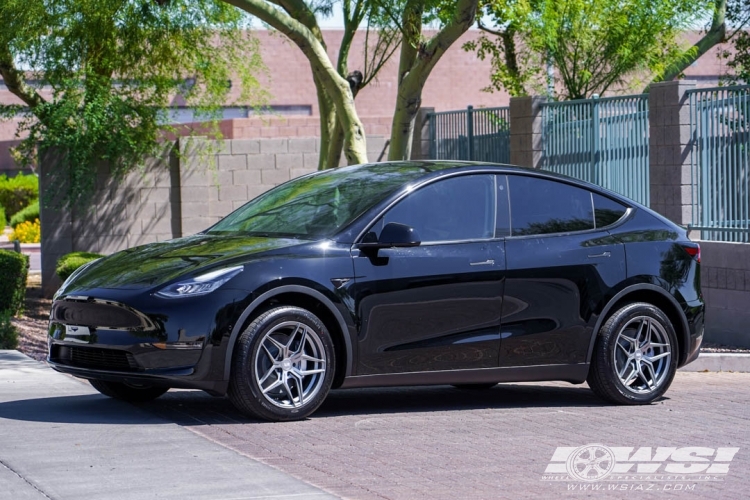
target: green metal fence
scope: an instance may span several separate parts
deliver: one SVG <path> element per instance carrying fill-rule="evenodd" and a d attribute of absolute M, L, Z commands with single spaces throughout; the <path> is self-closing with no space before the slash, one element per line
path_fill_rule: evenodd
<path fill-rule="evenodd" d="M 430 158 L 437 159 L 480 161 L 499 163 L 510 163 L 510 124 L 509 107 L 485 108 L 475 109 L 470 106 L 465 110 L 432 113 L 428 114 L 430 139 Z"/>
<path fill-rule="evenodd" d="M 691 166 L 692 227 L 701 230 L 701 239 L 719 241 L 750 242 L 750 86 L 736 86 L 692 90 L 687 92 L 690 100 L 690 123 L 692 135 Z"/>
<path fill-rule="evenodd" d="M 649 206 L 649 145 L 648 94 L 633 96 L 598 98 L 560 102 L 542 103 L 543 168 L 591 182 L 620 193 L 645 205 Z"/>

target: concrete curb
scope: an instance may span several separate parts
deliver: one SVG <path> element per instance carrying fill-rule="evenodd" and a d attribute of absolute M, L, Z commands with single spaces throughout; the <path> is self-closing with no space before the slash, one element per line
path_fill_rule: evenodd
<path fill-rule="evenodd" d="M 701 372 L 705 371 L 714 372 L 726 371 L 737 372 L 750 372 L 750 353 L 701 353 L 698 359 L 681 368 L 680 371 L 695 372 Z"/>

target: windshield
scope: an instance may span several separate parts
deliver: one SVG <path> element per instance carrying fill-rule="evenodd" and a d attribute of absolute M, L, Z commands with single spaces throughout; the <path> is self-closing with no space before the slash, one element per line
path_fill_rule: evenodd
<path fill-rule="evenodd" d="M 317 174 L 296 179 L 272 189 L 233 212 L 207 231 L 208 234 L 239 234 L 255 236 L 286 237 L 309 239 L 328 237 L 336 233 L 377 203 L 407 183 L 424 175 L 429 169 L 425 166 L 417 164 L 383 165 L 364 165 L 328 170 Z"/>

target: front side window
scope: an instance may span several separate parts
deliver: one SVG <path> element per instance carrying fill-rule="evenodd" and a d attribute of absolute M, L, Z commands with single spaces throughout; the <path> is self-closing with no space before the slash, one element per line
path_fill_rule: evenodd
<path fill-rule="evenodd" d="M 595 225 L 591 192 L 565 183 L 533 177 L 517 175 L 509 175 L 508 179 L 511 210 L 511 236 L 561 233 L 593 229 Z"/>
<path fill-rule="evenodd" d="M 374 229 L 377 234 L 386 223 L 395 222 L 413 227 L 417 232 L 422 242 L 431 242 L 488 239 L 494 237 L 496 207 L 495 200 L 496 185 L 494 175 L 480 174 L 455 177 L 435 182 L 423 187 L 408 195 L 387 212 Z"/>

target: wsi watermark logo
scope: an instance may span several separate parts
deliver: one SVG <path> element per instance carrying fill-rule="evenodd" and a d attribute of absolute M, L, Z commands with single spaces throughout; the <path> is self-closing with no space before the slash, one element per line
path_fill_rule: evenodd
<path fill-rule="evenodd" d="M 543 481 L 561 481 L 579 484 L 568 485 L 568 489 L 592 490 L 597 489 L 622 490 L 693 490 L 697 482 L 722 481 L 729 472 L 729 466 L 740 448 L 676 447 L 611 447 L 600 444 L 590 444 L 578 447 L 559 447 L 555 450 L 542 478 Z M 622 484 L 593 484 L 598 482 L 617 483 Z"/>

